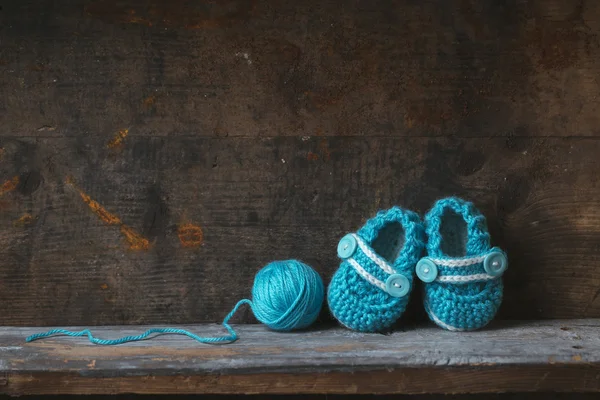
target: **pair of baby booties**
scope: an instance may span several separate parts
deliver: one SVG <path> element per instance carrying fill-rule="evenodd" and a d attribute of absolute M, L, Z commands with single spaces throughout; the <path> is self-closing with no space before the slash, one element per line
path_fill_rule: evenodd
<path fill-rule="evenodd" d="M 455 197 L 438 200 L 426 215 L 423 223 L 416 213 L 397 207 L 381 211 L 356 232 L 343 236 L 338 245 L 338 255 L 343 261 L 331 280 L 327 294 L 330 311 L 340 323 L 350 329 L 363 332 L 379 332 L 390 328 L 401 316 L 405 310 L 412 288 L 415 273 L 424 285 L 423 303 L 429 318 L 440 327 L 452 331 L 465 331 L 478 329 L 489 323 L 494 317 L 502 301 L 503 285 L 501 277 L 507 266 L 507 255 L 497 247 L 492 248 L 485 218 L 472 203 Z M 421 257 L 426 249 L 426 257 Z"/>

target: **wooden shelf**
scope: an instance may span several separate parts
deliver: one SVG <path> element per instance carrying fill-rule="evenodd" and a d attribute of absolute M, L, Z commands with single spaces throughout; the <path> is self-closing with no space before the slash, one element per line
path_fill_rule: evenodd
<path fill-rule="evenodd" d="M 25 344 L 24 337 L 48 328 L 0 328 L 0 393 L 14 395 L 39 394 L 189 393 L 464 393 L 520 391 L 600 392 L 600 319 L 581 320 L 525 321 L 497 322 L 482 331 L 462 333 L 447 332 L 430 325 L 406 328 L 388 335 L 355 333 L 338 327 L 298 333 L 275 333 L 260 325 L 237 325 L 240 341 L 226 345 L 204 345 L 182 336 L 164 335 L 145 341 L 116 346 L 94 346 L 85 338 L 54 337 Z M 91 329 L 98 337 L 109 338 L 142 332 L 146 327 L 123 327 L 111 326 Z M 203 335 L 218 335 L 223 333 L 219 324 L 184 326 Z"/>

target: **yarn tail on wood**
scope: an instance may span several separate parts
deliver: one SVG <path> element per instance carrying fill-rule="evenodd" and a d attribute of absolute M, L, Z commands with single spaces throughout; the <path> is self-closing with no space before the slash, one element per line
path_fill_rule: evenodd
<path fill-rule="evenodd" d="M 74 337 L 87 336 L 91 343 L 102 345 L 117 345 L 129 342 L 141 341 L 146 339 L 153 335 L 157 336 L 163 334 L 175 334 L 187 336 L 201 343 L 215 344 L 220 343 L 230 343 L 237 340 L 238 336 L 234 329 L 230 326 L 228 322 L 242 305 L 247 304 L 253 306 L 252 302 L 247 299 L 241 299 L 234 307 L 231 311 L 224 319 L 222 325 L 230 334 L 218 337 L 201 337 L 184 329 L 164 327 L 166 328 L 152 328 L 139 335 L 132 335 L 123 337 L 116 339 L 101 339 L 94 336 L 89 329 L 76 332 L 63 329 L 53 329 L 46 332 L 31 335 L 26 338 L 26 342 L 30 342 L 47 337 L 58 335 L 64 335 Z"/>
<path fill-rule="evenodd" d="M 240 300 L 224 319 L 222 325 L 228 331 L 229 335 L 214 337 L 202 337 L 183 329 L 175 328 L 152 328 L 139 335 L 132 335 L 114 339 L 101 339 L 94 337 L 89 329 L 76 332 L 64 329 L 53 329 L 47 332 L 35 334 L 26 338 L 26 342 L 32 341 L 56 335 L 63 335 L 75 337 L 86 336 L 92 343 L 102 345 L 115 345 L 147 339 L 152 335 L 169 334 L 185 335 L 201 343 L 215 344 L 220 343 L 230 343 L 236 341 L 238 337 L 234 329 L 229 325 L 229 321 L 242 305 L 248 304 L 259 321 L 276 331 L 289 331 L 308 327 L 316 320 L 320 312 L 324 298 L 324 286 L 319 274 L 311 267 L 297 260 L 273 261 L 265 266 L 256 274 L 252 291 L 252 300 L 246 299 Z"/>

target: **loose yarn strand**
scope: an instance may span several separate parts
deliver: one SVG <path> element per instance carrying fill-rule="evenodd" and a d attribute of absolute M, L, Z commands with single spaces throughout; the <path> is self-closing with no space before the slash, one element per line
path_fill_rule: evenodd
<path fill-rule="evenodd" d="M 228 331 L 229 335 L 216 337 L 200 337 L 186 330 L 177 328 L 152 328 L 139 335 L 106 340 L 97 338 L 87 329 L 77 332 L 61 329 L 54 329 L 44 333 L 35 334 L 25 338 L 27 342 L 59 334 L 73 337 L 86 336 L 92 343 L 102 345 L 115 345 L 147 339 L 150 335 L 159 334 L 175 334 L 184 335 L 201 343 L 231 343 L 238 340 L 237 332 L 229 325 L 229 321 L 243 304 L 248 304 L 255 317 L 269 328 L 276 331 L 287 331 L 306 328 L 316 320 L 320 312 L 324 298 L 324 285 L 318 273 L 307 265 L 297 260 L 273 261 L 256 273 L 252 290 L 252 300 L 246 299 L 240 300 L 223 320 L 222 325 Z"/>
<path fill-rule="evenodd" d="M 228 343 L 235 342 L 238 338 L 237 334 L 233 328 L 229 325 L 229 321 L 235 314 L 242 305 L 247 304 L 253 309 L 253 304 L 251 300 L 243 299 L 238 302 L 224 319 L 222 323 L 223 327 L 229 332 L 229 336 L 211 337 L 201 337 L 184 329 L 174 328 L 152 328 L 139 335 L 131 335 L 116 339 L 101 339 L 94 337 L 90 330 L 86 329 L 78 332 L 71 331 L 63 329 L 55 329 L 42 333 L 33 334 L 26 338 L 26 342 L 31 342 L 39 339 L 61 334 L 73 337 L 87 336 L 91 343 L 102 345 L 117 345 L 130 342 L 140 341 L 146 339 L 151 335 L 156 334 L 173 334 L 184 335 L 193 339 L 201 343 L 213 344 L 214 343 Z"/>

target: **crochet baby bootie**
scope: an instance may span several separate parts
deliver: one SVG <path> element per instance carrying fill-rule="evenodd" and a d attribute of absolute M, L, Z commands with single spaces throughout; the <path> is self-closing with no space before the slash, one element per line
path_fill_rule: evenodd
<path fill-rule="evenodd" d="M 485 218 L 471 203 L 458 198 L 451 197 L 437 201 L 425 218 L 426 233 L 428 237 L 427 250 L 428 256 L 419 261 L 416 268 L 417 277 L 425 283 L 424 304 L 430 319 L 442 328 L 453 331 L 462 331 L 473 330 L 483 327 L 493 319 L 502 301 L 503 285 L 501 277 L 508 264 L 506 254 L 498 248 L 490 248 L 490 239 Z"/>
<path fill-rule="evenodd" d="M 334 275 L 328 289 L 328 302 L 331 313 L 343 325 L 350 329 L 365 332 L 376 332 L 389 328 L 403 313 L 407 305 L 413 282 L 414 268 L 424 248 L 424 229 L 417 214 L 397 207 L 381 211 L 357 232 L 346 235 L 339 242 L 337 251 L 342 263 Z"/>

